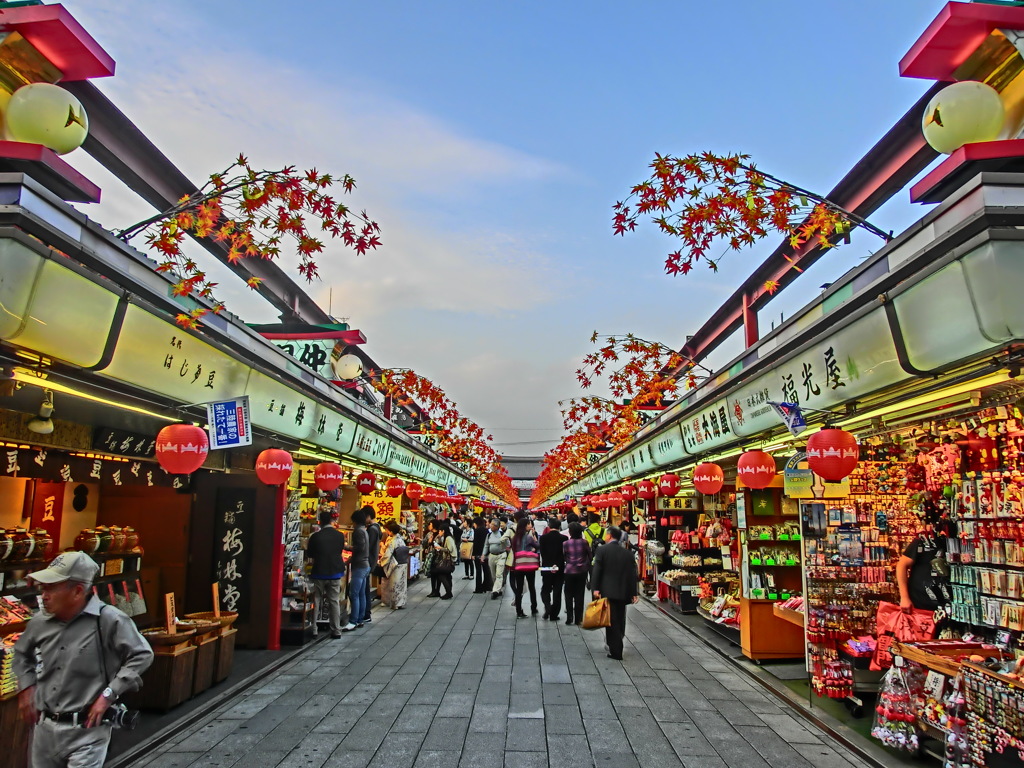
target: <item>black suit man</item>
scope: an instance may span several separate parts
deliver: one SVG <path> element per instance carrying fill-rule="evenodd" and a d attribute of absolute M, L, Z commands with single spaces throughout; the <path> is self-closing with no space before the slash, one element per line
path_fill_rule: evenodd
<path fill-rule="evenodd" d="M 626 605 L 638 602 L 638 579 L 636 565 L 633 555 L 619 543 L 621 536 L 621 529 L 613 526 L 607 530 L 604 545 L 598 548 L 594 561 L 592 580 L 593 595 L 595 599 L 605 597 L 610 603 L 611 624 L 606 630 L 606 640 L 609 651 L 609 658 L 621 660 L 626 626 Z"/>

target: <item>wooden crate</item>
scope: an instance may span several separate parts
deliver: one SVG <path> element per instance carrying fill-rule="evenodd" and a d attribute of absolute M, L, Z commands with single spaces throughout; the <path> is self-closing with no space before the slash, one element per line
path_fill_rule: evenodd
<path fill-rule="evenodd" d="M 195 667 L 196 646 L 187 643 L 163 649 L 154 649 L 154 660 L 150 667 L 142 676 L 143 686 L 141 690 L 122 697 L 130 708 L 167 711 L 190 698 L 192 694 L 193 678 Z"/>
<path fill-rule="evenodd" d="M 213 682 L 218 683 L 226 679 L 230 676 L 233 666 L 233 662 L 237 630 L 230 628 L 225 628 L 218 639 L 215 668 Z"/>
<path fill-rule="evenodd" d="M 211 687 L 213 683 L 216 666 L 217 648 L 219 641 L 219 629 L 217 633 L 205 636 L 195 642 L 196 653 L 194 654 L 195 662 L 192 685 L 191 695 L 195 696 Z"/>

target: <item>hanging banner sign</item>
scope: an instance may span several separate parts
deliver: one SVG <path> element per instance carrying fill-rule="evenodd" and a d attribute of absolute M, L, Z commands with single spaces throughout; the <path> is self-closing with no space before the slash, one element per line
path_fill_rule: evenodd
<path fill-rule="evenodd" d="M 784 494 L 788 497 L 794 499 L 801 499 L 814 498 L 814 492 L 812 487 L 814 483 L 814 476 L 812 471 L 808 469 L 788 468 L 784 472 Z"/>
<path fill-rule="evenodd" d="M 252 444 L 252 431 L 250 417 L 248 395 L 229 400 L 207 403 L 210 450 L 247 446 Z"/>
<path fill-rule="evenodd" d="M 806 421 L 799 404 L 795 403 L 768 401 L 787 428 L 791 435 L 796 437 L 806 429 Z"/>

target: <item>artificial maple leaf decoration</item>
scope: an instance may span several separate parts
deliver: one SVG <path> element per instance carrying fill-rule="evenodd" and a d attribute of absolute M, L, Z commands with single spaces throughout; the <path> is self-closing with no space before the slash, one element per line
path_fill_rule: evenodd
<path fill-rule="evenodd" d="M 148 245 L 161 255 L 157 271 L 170 273 L 178 279 L 171 292 L 178 296 L 194 295 L 206 299 L 212 298 L 215 283 L 210 283 L 194 261 L 185 256 L 182 249 L 186 235 L 196 238 L 209 238 L 226 244 L 229 264 L 247 258 L 277 259 L 281 254 L 282 245 L 289 237 L 295 244 L 295 252 L 299 258 L 298 270 L 309 282 L 319 276 L 317 257 L 325 250 L 325 242 L 317 235 L 322 232 L 362 255 L 381 246 L 380 227 L 363 212 L 356 214 L 329 193 L 335 182 L 348 194 L 355 188 L 355 181 L 348 174 L 337 179 L 312 169 L 300 174 L 291 166 L 277 171 L 256 170 L 244 155 L 239 155 L 232 165 L 220 173 L 213 173 L 206 184 L 194 194 L 182 197 L 174 207 L 115 233 L 126 242 L 143 233 Z M 222 311 L 223 305 L 216 302 L 211 309 L 204 308 L 177 315 L 177 322 L 184 327 L 197 328 L 205 313 Z M 250 288 L 257 289 L 262 281 L 254 277 L 246 281 Z"/>
<path fill-rule="evenodd" d="M 664 269 L 669 275 L 687 274 L 702 259 L 711 270 L 717 271 L 718 261 L 708 256 L 716 243 L 725 245 L 725 252 L 746 247 L 774 232 L 783 234 L 794 249 L 832 247 L 838 239 L 848 241 L 850 229 L 860 226 L 888 242 L 892 236 L 827 199 L 756 169 L 748 155 L 721 155 L 705 152 L 681 157 L 657 154 L 650 165 L 653 170 L 650 178 L 632 187 L 628 198 L 613 205 L 612 230 L 617 236 L 635 230 L 640 217 L 647 214 L 662 232 L 682 240 L 684 247 L 668 254 Z M 776 281 L 771 293 L 780 287 Z"/>

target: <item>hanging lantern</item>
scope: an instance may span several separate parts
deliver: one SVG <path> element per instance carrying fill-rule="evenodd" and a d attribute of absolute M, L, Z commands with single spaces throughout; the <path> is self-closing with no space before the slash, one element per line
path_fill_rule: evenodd
<path fill-rule="evenodd" d="M 59 154 L 65 154 L 81 146 L 88 134 L 89 124 L 88 117 L 82 104 L 75 96 L 60 86 L 40 82 L 27 84 L 17 89 L 10 97 L 4 109 L 4 138 L 13 141 L 40 144 Z"/>
<path fill-rule="evenodd" d="M 809 437 L 806 450 L 809 469 L 827 481 L 836 482 L 850 475 L 859 463 L 859 447 L 854 435 L 842 429 L 827 427 Z"/>
<path fill-rule="evenodd" d="M 621 487 L 620 491 L 622 498 L 625 502 L 632 502 L 636 500 L 637 496 L 637 490 L 635 486 L 631 485 L 625 485 Z"/>
<path fill-rule="evenodd" d="M 693 482 L 696 489 L 701 493 L 707 495 L 713 495 L 718 493 L 722 488 L 724 484 L 724 473 L 721 467 L 714 463 L 706 462 L 697 465 L 693 471 Z"/>
<path fill-rule="evenodd" d="M 356 486 L 359 492 L 364 495 L 372 493 L 376 488 L 376 476 L 371 472 L 363 472 L 356 478 Z"/>
<path fill-rule="evenodd" d="M 157 461 L 161 467 L 171 474 L 190 474 L 202 466 L 208 454 L 209 441 L 205 430 L 192 424 L 181 423 L 168 425 L 160 430 L 157 437 L 155 449 Z"/>
<path fill-rule="evenodd" d="M 762 489 L 768 487 L 772 482 L 777 472 L 775 461 L 771 455 L 763 451 L 757 450 L 743 452 L 737 463 L 737 475 L 747 487 L 754 489 Z"/>
<path fill-rule="evenodd" d="M 659 480 L 658 489 L 659 495 L 666 497 L 673 497 L 677 495 L 681 486 L 681 482 L 679 476 L 673 473 L 668 473 L 661 476 Z"/>
<path fill-rule="evenodd" d="M 397 478 L 392 478 L 387 481 L 385 490 L 388 496 L 393 497 L 399 497 L 405 492 L 405 482 Z"/>
<path fill-rule="evenodd" d="M 437 490 L 431 487 L 427 487 L 424 491 L 423 496 L 423 501 L 427 503 L 437 503 Z"/>
<path fill-rule="evenodd" d="M 355 379 L 362 375 L 363 371 L 362 360 L 357 356 L 353 354 L 347 354 L 331 360 L 331 365 L 335 375 L 340 379 L 346 381 L 350 381 Z"/>
<path fill-rule="evenodd" d="M 655 498 L 657 490 L 653 483 L 648 480 L 642 480 L 637 485 L 637 494 L 640 499 L 645 500 L 651 500 Z"/>
<path fill-rule="evenodd" d="M 260 453 L 256 460 L 255 469 L 258 478 L 267 485 L 280 485 L 286 482 L 291 475 L 293 467 L 292 455 L 283 449 L 269 448 Z"/>
<path fill-rule="evenodd" d="M 405 489 L 406 496 L 412 501 L 417 501 L 422 498 L 424 491 L 422 486 L 414 482 L 410 482 Z"/>
<path fill-rule="evenodd" d="M 951 154 L 967 144 L 992 141 L 999 137 L 1005 121 L 1005 108 L 998 92 L 988 84 L 976 81 L 960 81 L 945 87 L 934 96 L 926 107 L 922 120 L 922 130 L 927 143 L 939 153 Z"/>
<path fill-rule="evenodd" d="M 319 490 L 327 492 L 336 490 L 341 484 L 343 477 L 343 469 L 339 464 L 331 462 L 325 462 L 317 465 L 314 470 L 314 483 Z"/>
<path fill-rule="evenodd" d="M 609 493 L 609 506 L 617 508 L 622 506 L 624 498 L 621 492 L 615 492 Z"/>

